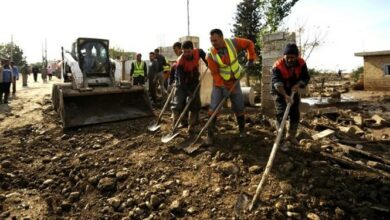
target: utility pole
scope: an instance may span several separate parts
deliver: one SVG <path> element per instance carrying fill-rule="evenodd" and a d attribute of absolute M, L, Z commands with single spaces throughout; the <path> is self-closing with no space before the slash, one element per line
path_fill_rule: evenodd
<path fill-rule="evenodd" d="M 187 26 L 188 30 L 187 35 L 190 36 L 190 23 L 189 8 L 189 0 L 187 0 Z"/>
<path fill-rule="evenodd" d="M 13 36 L 11 33 L 11 41 L 10 56 L 10 60 L 13 61 Z"/>

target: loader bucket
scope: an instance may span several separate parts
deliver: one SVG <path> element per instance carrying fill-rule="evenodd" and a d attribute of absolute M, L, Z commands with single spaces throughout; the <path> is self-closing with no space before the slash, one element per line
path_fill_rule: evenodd
<path fill-rule="evenodd" d="M 68 128 L 100 123 L 140 118 L 145 117 L 154 116 L 149 99 L 143 87 L 138 86 L 134 86 L 130 88 L 104 87 L 99 87 L 95 88 L 91 91 L 80 91 L 69 88 L 62 88 L 60 91 L 60 98 L 59 111 L 62 121 L 64 129 Z"/>

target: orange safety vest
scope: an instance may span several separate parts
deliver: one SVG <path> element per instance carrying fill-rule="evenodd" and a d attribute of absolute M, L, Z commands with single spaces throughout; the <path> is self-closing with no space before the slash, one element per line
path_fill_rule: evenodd
<path fill-rule="evenodd" d="M 285 64 L 283 57 L 282 59 L 277 60 L 274 65 L 273 67 L 279 69 L 284 79 L 288 79 L 292 77 L 291 73 L 290 72 Z M 302 67 L 304 66 L 305 62 L 301 57 L 298 57 L 297 60 L 298 64 L 294 69 L 293 73 L 295 74 L 296 78 L 299 78 L 302 71 Z"/>

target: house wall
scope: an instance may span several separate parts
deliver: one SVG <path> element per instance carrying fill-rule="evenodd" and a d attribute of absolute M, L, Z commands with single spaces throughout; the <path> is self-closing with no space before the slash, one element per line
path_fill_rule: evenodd
<path fill-rule="evenodd" d="M 368 56 L 364 57 L 364 86 L 365 90 L 389 91 L 390 91 L 390 75 L 385 76 L 384 71 L 384 65 L 386 64 L 390 64 L 390 55 L 383 55 L 379 56 Z"/>

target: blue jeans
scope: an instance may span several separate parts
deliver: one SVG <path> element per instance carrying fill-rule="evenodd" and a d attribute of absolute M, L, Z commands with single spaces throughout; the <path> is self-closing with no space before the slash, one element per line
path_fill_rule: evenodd
<path fill-rule="evenodd" d="M 244 107 L 245 109 L 244 102 L 244 98 L 242 93 L 240 84 L 238 82 L 237 84 L 232 92 L 229 97 L 231 101 L 232 105 L 232 109 L 236 116 L 239 116 L 244 114 Z M 224 87 L 219 87 L 213 86 L 212 90 L 210 108 L 209 114 L 210 113 L 214 112 L 221 101 L 228 94 L 229 90 Z"/>

